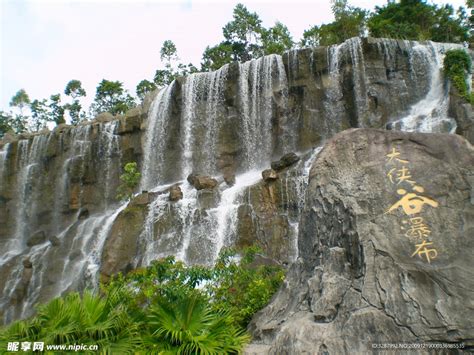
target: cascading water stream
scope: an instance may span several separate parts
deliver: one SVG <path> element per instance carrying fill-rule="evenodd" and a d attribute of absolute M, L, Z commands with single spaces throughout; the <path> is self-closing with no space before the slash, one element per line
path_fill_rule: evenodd
<path fill-rule="evenodd" d="M 408 114 L 400 119 L 392 123 L 392 126 L 403 131 L 433 133 L 447 131 L 444 126 L 448 126 L 449 133 L 454 133 L 457 127 L 455 120 L 448 117 L 448 109 L 449 99 L 448 94 L 449 88 L 445 85 L 445 81 L 442 72 L 442 66 L 444 54 L 447 50 L 464 48 L 462 46 L 453 44 L 441 44 L 430 42 L 428 45 L 417 45 L 413 46 L 411 55 L 421 57 L 424 62 L 428 63 L 428 69 L 430 74 L 429 83 L 429 90 L 425 97 L 412 106 Z"/>
<path fill-rule="evenodd" d="M 237 202 L 240 193 L 251 183 L 256 183 L 261 177 L 260 173 L 252 169 L 261 168 L 271 159 L 273 148 L 272 120 L 274 115 L 274 91 L 279 90 L 282 94 L 283 103 L 285 105 L 287 81 L 281 56 L 271 55 L 239 65 L 239 110 L 241 114 L 241 134 L 243 145 L 244 159 L 242 164 L 248 172 L 236 177 L 236 184 L 229 188 L 222 187 L 217 205 L 204 213 L 200 201 L 200 194 L 184 180 L 191 172 L 203 172 L 211 175 L 217 173 L 216 161 L 217 159 L 218 133 L 223 123 L 218 107 L 224 105 L 224 93 L 228 70 L 227 65 L 215 72 L 194 74 L 187 77 L 182 87 L 181 132 L 182 149 L 180 182 L 184 198 L 176 203 L 170 203 L 163 193 L 151 204 L 140 240 L 143 255 L 136 260 L 136 265 L 147 265 L 151 260 L 173 253 L 180 259 L 188 262 L 213 263 L 223 245 L 228 245 L 235 231 Z M 154 131 L 158 127 L 166 125 L 165 121 L 170 119 L 168 98 L 163 90 L 154 101 L 151 118 L 155 121 L 149 123 L 152 130 L 148 131 L 146 146 L 148 150 L 154 148 L 152 142 L 159 133 Z M 176 228 L 170 232 L 157 232 L 154 225 L 171 213 L 175 214 Z M 145 161 L 157 166 L 150 157 L 159 162 L 165 153 L 145 150 Z M 145 170 L 142 186 L 157 191 L 165 187 L 159 184 L 150 186 L 149 170 Z M 207 247 L 198 257 L 192 251 L 197 242 Z M 296 145 L 294 139 L 285 139 L 285 150 Z"/>

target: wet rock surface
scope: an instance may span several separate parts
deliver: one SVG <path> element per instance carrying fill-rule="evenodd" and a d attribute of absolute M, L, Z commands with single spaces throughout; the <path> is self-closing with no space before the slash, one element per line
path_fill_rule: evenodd
<path fill-rule="evenodd" d="M 280 171 L 297 163 L 300 159 L 295 153 L 288 153 L 283 156 L 280 160 L 272 162 L 271 164 L 271 168 L 276 171 Z"/>
<path fill-rule="evenodd" d="M 211 177 L 197 174 L 191 174 L 187 177 L 187 181 L 198 190 L 208 189 L 212 189 L 216 187 L 218 185 L 218 181 L 215 179 Z"/>
<path fill-rule="evenodd" d="M 337 135 L 327 143 L 312 166 L 298 241 L 300 254 L 297 262 L 291 266 L 284 286 L 268 306 L 255 317 L 249 327 L 255 338 L 255 347 L 249 347 L 249 354 L 259 347 L 263 353 L 276 354 L 329 353 L 372 353 L 372 343 L 425 342 L 464 343 L 466 347 L 474 348 L 474 260 L 471 255 L 474 245 L 474 148 L 464 139 L 456 135 L 416 134 L 359 129 L 346 131 Z"/>

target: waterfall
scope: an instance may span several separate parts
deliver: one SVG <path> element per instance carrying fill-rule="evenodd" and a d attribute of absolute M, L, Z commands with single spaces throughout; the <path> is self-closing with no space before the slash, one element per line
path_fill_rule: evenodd
<path fill-rule="evenodd" d="M 144 149 L 145 153 L 143 165 L 141 186 L 142 190 L 147 190 L 152 188 L 164 179 L 163 168 L 164 170 L 165 146 L 169 132 L 169 126 L 171 103 L 172 98 L 171 96 L 175 81 L 160 91 L 154 100 L 148 116 L 148 126 L 146 136 L 146 140 Z"/>
<path fill-rule="evenodd" d="M 327 48 L 326 52 L 320 48 L 293 50 L 284 56 L 270 55 L 241 64 L 233 63 L 213 72 L 192 74 L 178 79 L 158 92 L 148 111 L 145 133 L 134 129 L 133 153 L 124 149 L 124 142 L 132 140 L 131 133 L 125 132 L 120 125 L 126 117 L 104 123 L 95 122 L 71 128 L 59 128 L 51 133 L 27 135 L 0 147 L 0 279 L 5 280 L 1 286 L 0 307 L 5 310 L 6 321 L 29 315 L 33 305 L 72 290 L 97 286 L 103 250 L 116 218 L 126 207 L 115 202 L 114 197 L 122 165 L 130 156 L 139 161 L 142 174 L 140 188 L 149 192 L 150 200 L 142 228 L 136 234 L 138 249 L 133 261 L 134 266 L 149 265 L 152 260 L 169 255 L 190 264 L 212 264 L 223 247 L 230 246 L 241 237 L 238 217 L 250 210 L 256 240 L 262 233 L 262 211 L 254 210 L 255 196 L 252 192 L 262 187 L 261 171 L 285 153 L 296 152 L 302 159 L 290 169 L 279 172 L 276 214 L 284 220 L 282 234 L 290 241 L 288 253 L 290 262 L 298 258 L 297 235 L 311 168 L 325 140 L 341 130 L 353 126 L 383 127 L 386 123 L 393 129 L 427 132 L 454 132 L 456 124 L 448 115 L 448 88 L 441 72 L 444 53 L 456 45 L 377 39 L 363 40 L 356 38 Z M 190 173 L 208 175 L 218 180 L 218 186 L 211 190 L 198 191 L 185 180 Z M 385 97 L 380 97 L 381 109 L 374 108 L 371 95 L 382 87 L 384 95 L 395 92 L 392 82 L 400 92 L 392 106 Z M 168 189 L 178 183 L 184 196 L 180 201 L 169 202 Z M 235 175 L 235 184 L 229 185 L 222 179 L 225 174 Z M 39 232 L 39 240 L 31 242 L 31 237 Z"/>
<path fill-rule="evenodd" d="M 118 120 L 108 122 L 100 126 L 99 143 L 99 154 L 105 161 L 105 168 L 102 172 L 102 179 L 109 183 L 105 184 L 104 198 L 106 202 L 106 207 L 108 207 L 108 201 L 115 199 L 117 185 L 112 183 L 113 181 L 113 173 L 121 170 L 121 161 L 120 140 L 117 133 L 119 124 Z M 116 157 L 119 159 L 112 159 Z"/>
<path fill-rule="evenodd" d="M 83 289 L 87 283 L 95 288 L 97 284 L 97 270 L 103 245 L 115 218 L 120 211 L 109 205 L 108 201 L 112 199 L 114 192 L 108 181 L 118 179 L 117 173 L 120 162 L 120 140 L 117 133 L 118 121 L 96 125 L 84 125 L 60 132 L 33 135 L 28 139 L 22 139 L 17 142 L 16 154 L 11 153 L 12 144 L 5 145 L 0 156 L 1 192 L 5 194 L 4 177 L 9 166 L 14 166 L 17 175 L 16 186 L 17 203 L 14 210 L 15 224 L 11 234 L 2 243 L 2 255 L 0 259 L 0 268 L 6 283 L 1 286 L 0 308 L 4 309 L 4 322 L 27 316 L 33 312 L 35 303 L 47 300 L 68 290 Z M 86 219 L 77 219 L 88 177 L 94 170 L 94 165 L 106 168 L 96 172 L 97 182 L 103 192 L 97 200 L 97 209 L 106 208 L 105 212 L 93 215 Z M 52 153 L 55 149 L 61 151 L 61 158 L 56 162 L 52 160 Z M 25 269 L 24 262 L 31 263 L 31 267 Z M 25 279 L 23 275 L 31 270 L 31 274 Z M 38 235 L 36 240 L 30 237 Z M 93 148 L 95 139 L 97 143 Z"/>
<path fill-rule="evenodd" d="M 272 55 L 244 63 L 239 65 L 239 82 L 238 100 L 241 122 L 239 135 L 243 144 L 244 160 L 242 164 L 246 173 L 237 176 L 235 185 L 227 189 L 223 188 L 215 206 L 204 212 L 200 202 L 203 196 L 184 180 L 192 172 L 201 172 L 212 175 L 217 173 L 216 158 L 219 141 L 219 132 L 224 124 L 219 107 L 224 106 L 224 93 L 229 68 L 225 66 L 215 72 L 193 74 L 187 77 L 182 87 L 182 106 L 180 119 L 182 150 L 180 183 L 185 198 L 177 202 L 171 204 L 165 194 L 160 194 L 150 206 L 140 240 L 142 255 L 135 260 L 135 265 L 147 265 L 151 260 L 174 253 L 178 259 L 191 263 L 199 262 L 208 264 L 215 260 L 222 246 L 229 244 L 235 234 L 237 220 L 236 216 L 239 196 L 245 188 L 261 179 L 260 172 L 251 169 L 263 167 L 271 158 L 274 147 L 272 121 L 275 115 L 274 91 L 281 91 L 280 104 L 285 104 L 287 81 L 281 56 Z M 165 121 L 171 119 L 169 112 L 169 98 L 166 93 L 169 87 L 157 96 L 153 104 L 150 119 L 145 152 L 145 167 L 142 187 L 156 191 L 166 189 L 165 181 L 157 179 L 153 181 L 150 177 L 152 170 L 158 177 L 160 164 L 166 154 L 166 149 L 152 143 L 160 133 L 156 129 L 160 126 L 161 132 Z M 174 216 L 175 229 L 158 232 L 154 226 L 170 215 Z M 296 145 L 291 133 L 287 132 L 283 144 L 288 150 Z M 198 247 L 202 249 L 200 255 L 192 251 Z M 166 137 L 159 137 L 162 142 Z M 150 166 L 157 167 L 154 171 Z"/>
<path fill-rule="evenodd" d="M 448 111 L 449 99 L 448 95 L 449 89 L 445 84 L 444 76 L 442 74 L 442 69 L 444 54 L 447 50 L 464 48 L 460 45 L 452 44 L 444 44 L 428 42 L 428 45 L 415 44 L 411 47 L 410 56 L 410 62 L 414 63 L 417 57 L 421 59 L 421 62 L 428 63 L 429 82 L 428 85 L 429 89 L 425 97 L 411 106 L 408 113 L 403 117 L 391 123 L 392 127 L 403 131 L 414 132 L 439 133 L 444 132 L 455 133 L 457 126 L 455 120 L 448 117 Z"/>
<path fill-rule="evenodd" d="M 287 86 L 286 76 L 284 71 L 281 57 L 276 55 L 270 55 L 241 64 L 239 68 L 239 95 L 241 108 L 242 134 L 244 145 L 244 151 L 245 167 L 247 170 L 261 167 L 272 158 L 272 153 L 274 148 L 272 122 L 275 112 L 273 100 L 274 89 Z"/>
<path fill-rule="evenodd" d="M 59 173 L 59 182 L 58 187 L 55 191 L 54 206 L 54 224 L 55 228 L 53 232 L 58 235 L 65 227 L 63 219 L 63 211 L 69 207 L 70 201 L 70 196 L 72 192 L 72 188 L 71 173 L 75 170 L 79 170 L 78 174 L 82 175 L 84 172 L 84 165 L 90 155 L 91 143 L 90 137 L 92 129 L 92 126 L 88 125 L 78 127 L 71 132 L 70 141 L 70 146 Z M 61 135 L 61 145 L 64 144 L 63 140 L 65 137 Z"/>

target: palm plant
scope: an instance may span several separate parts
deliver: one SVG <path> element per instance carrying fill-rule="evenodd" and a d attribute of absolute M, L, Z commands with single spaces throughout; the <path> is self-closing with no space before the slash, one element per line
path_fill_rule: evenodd
<path fill-rule="evenodd" d="M 131 353 L 140 345 L 141 341 L 139 334 L 139 322 L 131 318 L 125 306 L 120 303 L 119 293 L 109 293 L 105 299 L 86 290 L 82 297 L 77 293 L 71 293 L 62 298 L 57 298 L 42 306 L 38 307 L 37 315 L 31 320 L 17 322 L 0 332 L 0 340 L 11 341 L 41 341 L 47 344 L 98 344 L 100 353 Z"/>
<path fill-rule="evenodd" d="M 177 299 L 172 302 L 164 298 L 159 298 L 150 308 L 148 319 L 149 335 L 144 341 L 144 345 L 150 351 L 159 352 L 163 354 L 235 354 L 240 353 L 243 347 L 251 338 L 236 324 L 230 312 L 226 311 L 216 312 L 209 304 L 206 298 L 197 292 L 192 292 Z"/>

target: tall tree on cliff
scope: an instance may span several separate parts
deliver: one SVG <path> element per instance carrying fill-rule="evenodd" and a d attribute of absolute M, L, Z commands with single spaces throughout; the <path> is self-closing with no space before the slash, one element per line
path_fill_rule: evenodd
<path fill-rule="evenodd" d="M 11 99 L 9 106 L 18 111 L 12 115 L 11 126 L 16 133 L 21 133 L 29 129 L 29 124 L 28 120 L 29 116 L 25 113 L 25 108 L 29 108 L 30 103 L 30 99 L 28 95 L 24 89 L 20 89 Z"/>
<path fill-rule="evenodd" d="M 94 114 L 98 114 L 104 112 L 108 112 L 114 115 L 125 113 L 128 109 L 132 108 L 135 104 L 133 99 L 123 87 L 122 83 L 118 81 L 111 81 L 104 79 L 97 85 L 95 99 L 91 109 Z"/>
<path fill-rule="evenodd" d="M 81 81 L 77 80 L 72 80 L 67 83 L 64 93 L 72 98 L 72 102 L 63 106 L 68 111 L 71 118 L 71 124 L 75 125 L 79 123 L 81 120 L 85 119 L 85 112 L 82 111 L 82 106 L 78 98 L 86 96 L 86 91 L 82 87 Z"/>
<path fill-rule="evenodd" d="M 242 4 L 237 4 L 233 11 L 233 20 L 223 27 L 223 32 L 224 40 L 220 43 L 212 47 L 208 46 L 205 50 L 203 54 L 201 66 L 202 71 L 216 70 L 225 64 L 235 61 L 245 62 L 251 59 L 257 58 L 265 54 L 277 53 L 281 54 L 286 50 L 290 49 L 293 43 L 287 27 L 278 21 L 273 27 L 266 29 L 262 26 L 262 22 L 257 13 L 251 12 Z"/>
<path fill-rule="evenodd" d="M 331 7 L 335 20 L 331 23 L 315 26 L 303 32 L 303 38 L 301 42 L 301 46 L 326 46 L 340 43 L 352 37 L 360 36 L 364 34 L 366 20 L 368 12 L 360 8 L 351 6 L 349 5 L 347 0 L 331 0 L 332 7 Z"/>
<path fill-rule="evenodd" d="M 434 4 L 429 4 L 424 0 L 401 0 L 398 2 L 390 2 L 381 7 L 376 6 L 374 14 L 370 18 L 368 22 L 368 26 L 371 36 L 380 37 L 398 38 L 412 40 L 431 40 L 439 42 L 462 42 L 467 40 L 469 35 L 468 27 L 466 25 L 466 17 L 465 12 L 461 7 L 456 13 L 451 5 L 447 4 L 440 7 Z"/>

